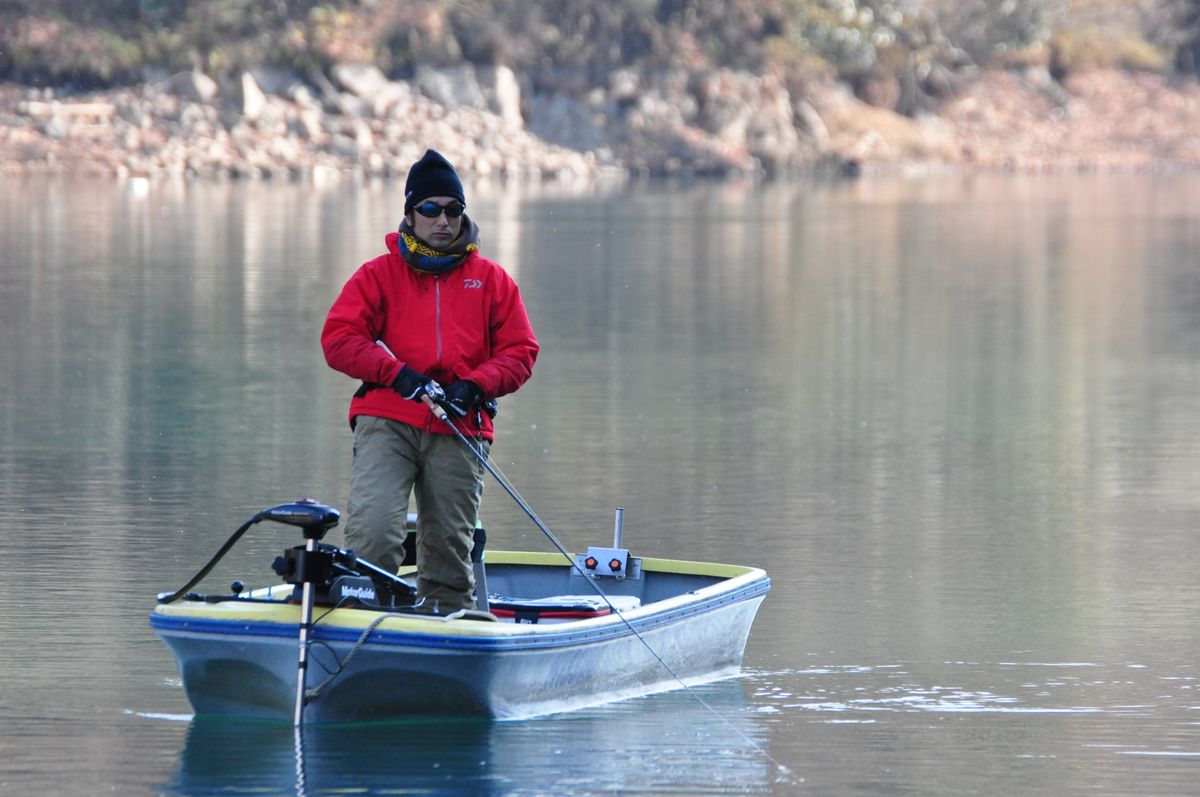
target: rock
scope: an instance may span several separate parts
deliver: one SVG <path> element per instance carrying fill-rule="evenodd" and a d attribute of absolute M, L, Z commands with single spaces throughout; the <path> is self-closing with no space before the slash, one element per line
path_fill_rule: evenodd
<path fill-rule="evenodd" d="M 167 79 L 164 89 L 182 99 L 187 101 L 207 103 L 212 101 L 218 93 L 218 85 L 215 80 L 198 71 L 191 71 L 178 73 Z"/>
<path fill-rule="evenodd" d="M 342 133 L 335 133 L 328 138 L 325 148 L 328 152 L 349 160 L 354 161 L 359 159 L 361 152 L 356 139 Z"/>
<path fill-rule="evenodd" d="M 1031 87 L 1040 92 L 1061 107 L 1069 107 L 1072 98 L 1053 77 L 1047 67 L 1037 66 L 1027 68 L 1023 74 L 1024 81 Z"/>
<path fill-rule="evenodd" d="M 301 138 L 319 145 L 324 142 L 326 135 L 324 127 L 324 114 L 319 106 L 311 108 L 302 108 L 293 113 L 289 113 L 287 119 L 287 128 L 290 133 L 297 135 Z"/>
<path fill-rule="evenodd" d="M 830 136 L 828 128 L 820 114 L 811 103 L 802 99 L 795 102 L 794 108 L 797 117 L 810 134 L 818 149 L 823 149 L 829 140 Z"/>
<path fill-rule="evenodd" d="M 864 102 L 875 107 L 898 110 L 902 94 L 902 86 L 898 76 L 882 68 L 875 68 L 852 82 L 855 93 Z"/>
<path fill-rule="evenodd" d="M 593 122 L 592 113 L 578 101 L 562 94 L 555 93 L 550 95 L 538 95 L 531 99 L 531 111 L 527 120 L 527 128 L 533 134 L 549 142 L 578 149 L 587 150 L 604 142 L 606 137 L 602 128 Z"/>
<path fill-rule="evenodd" d="M 251 73 L 245 71 L 241 76 L 240 83 L 241 113 L 244 118 L 251 121 L 257 121 L 262 115 L 266 102 L 266 97 Z"/>
<path fill-rule="evenodd" d="M 54 113 L 47 118 L 42 126 L 42 130 L 45 135 L 52 139 L 62 139 L 66 137 L 68 132 L 69 126 L 65 116 L 60 113 Z"/>
<path fill-rule="evenodd" d="M 338 63 L 331 69 L 331 76 L 335 84 L 340 86 L 356 96 L 366 99 L 370 99 L 385 89 L 390 82 L 378 67 L 368 64 Z"/>
<path fill-rule="evenodd" d="M 302 80 L 292 71 L 280 68 L 270 67 L 255 67 L 249 71 L 264 93 L 280 96 L 288 96 L 299 87 L 307 91 Z"/>
<path fill-rule="evenodd" d="M 369 125 L 364 120 L 356 120 L 353 126 L 355 145 L 360 153 L 373 151 L 375 148 L 375 137 Z"/>
<path fill-rule="evenodd" d="M 478 109 L 488 109 L 488 103 L 479 84 L 475 71 L 470 65 L 465 65 L 442 69 L 423 67 L 418 68 L 414 81 L 421 92 L 431 99 L 447 107 L 464 107 Z"/>
<path fill-rule="evenodd" d="M 505 68 L 425 69 L 416 84 L 389 80 L 378 69 L 343 66 L 333 72 L 335 83 L 316 72 L 305 80 L 285 70 L 255 70 L 222 87 L 197 72 L 165 76 L 156 83 L 92 93 L 0 84 L 0 172 L 60 172 L 217 177 L 308 176 L 315 183 L 348 173 L 401 178 L 426 147 L 434 144 L 466 172 L 482 179 L 567 179 L 630 175 L 722 175 L 805 171 L 843 176 L 923 163 L 980 168 L 1133 168 L 1200 164 L 1200 86 L 1150 74 L 1103 70 L 1068 75 L 1060 85 L 1040 69 L 984 71 L 932 114 L 911 118 L 861 102 L 844 83 L 826 78 L 778 77 L 728 70 L 698 72 L 617 70 L 595 84 L 582 75 L 558 74 L 520 79 Z"/>
<path fill-rule="evenodd" d="M 117 111 L 118 117 L 134 127 L 141 128 L 151 124 L 151 117 L 140 106 L 136 101 L 123 101 L 117 107 Z"/>
<path fill-rule="evenodd" d="M 516 128 L 523 127 L 524 121 L 521 106 L 521 89 L 515 73 L 505 65 L 479 70 L 478 77 L 488 108 L 499 116 L 507 124 Z"/>
<path fill-rule="evenodd" d="M 318 71 L 313 73 L 311 77 L 321 95 L 321 101 L 325 110 L 353 117 L 364 111 L 367 103 L 361 98 L 349 93 L 341 93 L 328 78 Z"/>
<path fill-rule="evenodd" d="M 309 87 L 301 82 L 288 88 L 284 96 L 301 107 L 321 111 L 321 103 L 313 94 Z"/>
<path fill-rule="evenodd" d="M 756 109 L 746 127 L 747 146 L 751 154 L 759 160 L 769 173 L 773 173 L 791 168 L 798 159 L 800 139 L 794 123 L 793 106 L 789 92 L 775 77 L 767 75 L 757 79 L 752 87 L 751 101 Z"/>
<path fill-rule="evenodd" d="M 334 81 L 371 108 L 374 116 L 385 117 L 398 105 L 407 104 L 411 99 L 411 89 L 406 83 L 391 81 L 374 65 L 342 63 L 334 66 L 332 73 Z"/>
<path fill-rule="evenodd" d="M 627 104 L 636 101 L 639 94 L 639 84 L 638 73 L 632 69 L 617 69 L 609 76 L 608 89 L 610 97 L 619 104 Z"/>

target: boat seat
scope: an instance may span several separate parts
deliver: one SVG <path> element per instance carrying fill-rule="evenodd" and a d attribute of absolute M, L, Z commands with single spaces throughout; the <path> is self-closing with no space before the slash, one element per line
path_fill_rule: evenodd
<path fill-rule="evenodd" d="M 604 616 L 612 613 L 611 606 L 599 595 L 563 595 L 532 599 L 509 597 L 490 594 L 488 598 L 489 610 L 498 617 L 518 623 L 535 624 L 539 622 L 565 622 Z M 637 596 L 611 595 L 607 597 L 615 609 L 622 613 L 640 607 L 641 601 Z"/>

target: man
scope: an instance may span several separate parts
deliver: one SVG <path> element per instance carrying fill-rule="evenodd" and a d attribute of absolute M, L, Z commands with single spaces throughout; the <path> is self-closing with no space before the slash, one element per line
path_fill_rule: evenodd
<path fill-rule="evenodd" d="M 398 231 L 386 235 L 387 253 L 363 264 L 347 282 L 329 312 L 320 339 L 329 366 L 365 383 L 351 401 L 349 414 L 354 436 L 354 455 L 345 535 L 346 547 L 393 573 L 401 563 L 410 492 L 415 495 L 419 515 L 416 543 L 419 594 L 443 613 L 472 607 L 473 573 L 469 557 L 485 472 L 479 460 L 423 402 L 428 395 L 438 398 L 458 428 L 486 455 L 493 437 L 492 420 L 482 408 L 485 401 L 516 391 L 530 376 L 539 349 L 515 281 L 497 264 L 480 255 L 478 228 L 466 214 L 463 187 L 452 165 L 437 151 L 429 150 L 410 168 L 405 187 L 404 219 Z"/>

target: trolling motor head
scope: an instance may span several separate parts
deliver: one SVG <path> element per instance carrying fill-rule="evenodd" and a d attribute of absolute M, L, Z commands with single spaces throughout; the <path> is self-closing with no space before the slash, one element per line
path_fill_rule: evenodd
<path fill-rule="evenodd" d="M 270 520 L 301 527 L 305 539 L 321 540 L 328 531 L 339 523 L 340 517 L 338 510 L 320 503 L 312 499 L 307 498 L 265 509 L 258 514 L 261 519 Z"/>
<path fill-rule="evenodd" d="M 411 606 L 416 598 L 416 587 L 401 578 L 357 557 L 354 552 L 319 542 L 329 530 L 338 524 L 340 517 L 339 511 L 308 498 L 262 510 L 255 518 L 259 520 L 272 520 L 302 528 L 306 543 L 287 550 L 271 564 L 274 572 L 298 588 L 312 585 L 316 602 L 325 605 L 340 605 L 352 599 L 354 603 L 376 607 Z"/>

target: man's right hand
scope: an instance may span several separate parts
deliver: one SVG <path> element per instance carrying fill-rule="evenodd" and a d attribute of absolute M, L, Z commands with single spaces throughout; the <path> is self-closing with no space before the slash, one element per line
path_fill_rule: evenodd
<path fill-rule="evenodd" d="M 433 381 L 430 377 L 404 364 L 390 387 L 404 398 L 410 400 L 418 400 L 427 393 Z"/>

